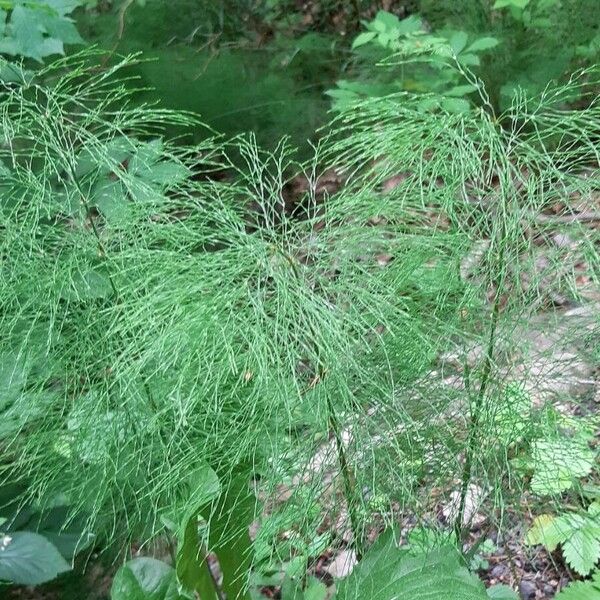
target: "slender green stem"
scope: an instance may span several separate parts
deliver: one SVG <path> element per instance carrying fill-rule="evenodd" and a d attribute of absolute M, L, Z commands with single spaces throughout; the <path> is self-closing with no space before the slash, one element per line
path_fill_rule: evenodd
<path fill-rule="evenodd" d="M 465 536 L 464 521 L 466 502 L 473 469 L 473 463 L 477 448 L 480 431 L 480 425 L 485 399 L 491 376 L 497 339 L 497 328 L 499 317 L 503 283 L 505 244 L 505 226 L 502 225 L 500 235 L 500 248 L 498 256 L 499 274 L 494 283 L 496 287 L 490 322 L 489 334 L 483 361 L 481 378 L 474 404 L 471 411 L 464 465 L 461 481 L 460 497 L 458 510 L 454 526 L 456 541 L 460 549 Z M 469 377 L 469 370 L 464 375 Z"/>
<path fill-rule="evenodd" d="M 330 398 L 327 396 L 327 403 L 329 423 L 330 429 L 334 436 L 336 447 L 337 457 L 344 484 L 344 493 L 348 509 L 356 554 L 358 559 L 361 557 L 363 548 L 362 535 L 359 516 L 356 511 L 356 492 L 351 471 L 349 465 L 344 448 L 340 425 L 332 403 Z"/>

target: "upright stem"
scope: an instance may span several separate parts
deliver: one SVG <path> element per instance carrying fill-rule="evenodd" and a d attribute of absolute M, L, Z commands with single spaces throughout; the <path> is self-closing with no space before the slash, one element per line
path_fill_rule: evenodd
<path fill-rule="evenodd" d="M 344 493 L 348 509 L 357 559 L 361 558 L 363 547 L 360 520 L 356 511 L 355 498 L 355 488 L 352 476 L 344 448 L 340 425 L 334 410 L 331 400 L 328 395 L 327 400 L 329 426 L 335 438 L 337 457 L 344 484 Z"/>
<path fill-rule="evenodd" d="M 480 384 L 474 404 L 470 412 L 471 416 L 468 431 L 467 445 L 465 455 L 465 461 L 462 475 L 459 505 L 458 511 L 454 525 L 454 531 L 459 549 L 461 549 L 465 533 L 463 525 L 467 495 L 472 475 L 474 457 L 477 447 L 480 423 L 484 405 L 484 401 L 489 384 L 491 375 L 497 339 L 496 335 L 499 316 L 504 275 L 505 231 L 504 223 L 501 228 L 499 253 L 498 258 L 499 271 L 494 283 L 496 287 L 490 322 L 490 328 L 482 368 Z M 468 370 L 465 375 L 468 376 Z"/>

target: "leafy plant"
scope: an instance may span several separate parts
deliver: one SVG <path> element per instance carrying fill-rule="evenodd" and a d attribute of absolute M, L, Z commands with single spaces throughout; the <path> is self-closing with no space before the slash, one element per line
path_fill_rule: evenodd
<path fill-rule="evenodd" d="M 406 90 L 428 94 L 435 94 L 442 99 L 424 98 L 422 107 L 430 109 L 438 105 L 451 112 L 469 111 L 471 105 L 466 97 L 478 89 L 461 70 L 480 65 L 479 54 L 495 47 L 500 42 L 494 37 L 473 37 L 462 31 L 427 33 L 423 21 L 414 15 L 401 20 L 387 11 L 379 11 L 373 21 L 366 24 L 367 31 L 358 35 L 353 42 L 354 49 L 374 44 L 387 51 L 388 56 L 381 55 L 382 65 L 395 67 L 391 76 L 380 76 L 381 81 L 389 80 L 384 84 L 370 85 L 363 80 L 357 82 L 339 81 L 337 89 L 328 92 L 334 99 L 334 106 L 338 108 L 365 95 L 382 95 Z"/>
<path fill-rule="evenodd" d="M 349 576 L 340 582 L 335 596 L 336 600 L 349 600 L 359 598 L 371 598 L 375 600 L 390 600 L 394 598 L 398 600 L 419 600 L 434 596 L 444 597 L 450 600 L 482 600 L 488 597 L 480 580 L 460 564 L 456 550 L 450 546 L 424 554 L 412 555 L 405 550 L 398 548 L 394 540 L 393 532 L 389 530 L 381 535 Z"/>
<path fill-rule="evenodd" d="M 598 600 L 600 597 L 600 572 L 596 572 L 591 580 L 581 582 L 581 581 L 571 583 L 556 596 L 556 600 Z"/>
<path fill-rule="evenodd" d="M 600 558 L 600 523 L 598 519 L 600 512 L 600 504 L 595 502 L 590 505 L 585 513 L 566 512 L 557 516 L 544 514 L 535 518 L 525 540 L 529 545 L 543 544 L 549 552 L 554 551 L 560 543 L 566 562 L 578 573 L 582 575 L 588 575 Z"/>
<path fill-rule="evenodd" d="M 18 584 L 35 585 L 43 583 L 53 579 L 59 574 L 72 569 L 53 544 L 48 541 L 45 537 L 36 533 L 19 531 L 11 534 L 0 533 L 0 580 L 7 581 Z"/>
<path fill-rule="evenodd" d="M 463 28 L 475 34 L 490 35 L 501 41 L 498 47 L 486 56 L 484 67 L 478 74 L 485 82 L 488 95 L 497 112 L 507 109 L 521 89 L 530 95 L 541 93 L 548 84 L 566 78 L 573 69 L 586 64 L 594 64 L 599 57 L 598 34 L 594 20 L 589 18 L 595 9 L 594 0 L 506 0 L 476 3 L 457 1 L 447 2 L 443 0 L 420 0 L 421 15 L 431 24 L 434 31 L 445 28 Z"/>
<path fill-rule="evenodd" d="M 594 437 L 593 419 L 579 419 L 558 414 L 551 410 L 547 415 L 549 419 L 544 420 L 539 424 L 542 435 L 532 440 L 529 458 L 523 459 L 517 459 L 516 462 L 520 467 L 534 471 L 531 480 L 531 490 L 538 495 L 545 496 L 555 495 L 572 488 L 574 482 L 590 474 L 594 468 L 596 461 L 596 452 L 589 446 Z"/>
<path fill-rule="evenodd" d="M 0 488 L 0 580 L 23 585 L 36 585 L 50 581 L 62 573 L 71 570 L 73 561 L 77 553 L 82 551 L 92 542 L 93 536 L 84 533 L 81 522 L 68 522 L 68 508 L 55 501 L 54 506 L 44 508 L 23 504 L 19 497 L 21 486 L 9 485 Z"/>
<path fill-rule="evenodd" d="M 130 560 L 118 570 L 113 580 L 111 591 L 111 600 L 182 600 L 192 596 L 181 595 L 178 590 L 178 584 L 175 570 L 164 562 L 150 558 L 144 557 Z"/>
<path fill-rule="evenodd" d="M 521 397 L 506 390 L 506 382 L 518 381 L 519 341 L 545 297 L 546 273 L 538 269 L 538 215 L 561 198 L 565 215 L 577 214 L 576 200 L 596 190 L 598 177 L 581 174 L 597 157 L 598 105 L 573 113 L 562 108 L 573 90 L 584 93 L 590 72 L 541 98 L 517 102 L 501 121 L 483 111 L 424 110 L 420 93 L 370 99 L 340 114 L 309 163 L 298 163 L 284 141 L 271 151 L 262 151 L 251 137 L 225 143 L 212 138 L 197 146 L 178 146 L 164 137 L 164 126 L 201 127 L 191 115 L 134 106 L 121 80 L 129 62 L 89 70 L 86 55 L 60 61 L 1 97 L 0 120 L 7 139 L 0 149 L 3 175 L 0 189 L 1 326 L 3 481 L 28 475 L 21 499 L 64 497 L 71 515 L 82 514 L 104 544 L 118 527 L 143 541 L 168 531 L 178 542 L 175 570 L 177 593 L 245 598 L 254 557 L 248 527 L 283 484 L 316 493 L 298 493 L 297 515 L 309 517 L 316 497 L 321 511 L 345 524 L 348 542 L 362 561 L 338 589 L 338 597 L 401 598 L 436 590 L 462 598 L 485 598 L 484 585 L 463 566 L 456 552 L 442 550 L 416 556 L 396 548 L 389 533 L 365 553 L 367 519 L 388 505 L 386 516 L 435 514 L 439 503 L 430 490 L 442 490 L 454 504 L 449 529 L 460 546 L 476 510 L 469 503 L 473 486 L 494 488 L 500 502 L 505 491 L 497 486 L 516 468 L 506 455 L 514 441 L 491 438 L 500 398 L 519 407 L 509 417 L 521 416 Z M 575 219 L 570 230 L 584 240 L 581 250 L 592 280 L 597 281 L 598 258 L 594 235 Z M 577 272 L 563 269 L 551 283 L 579 298 Z M 299 175 L 308 183 L 295 212 L 286 209 L 286 193 Z M 342 174 L 344 187 L 324 193 L 318 185 L 328 167 Z M 122 572 L 123 583 L 145 593 L 138 565 Z M 172 592 L 173 573 L 162 566 L 154 590 Z M 224 577 L 216 586 L 205 559 L 214 551 Z M 307 590 L 293 572 L 285 581 L 290 593 L 307 595 Z M 305 560 L 316 550 L 299 543 L 289 551 Z"/>
<path fill-rule="evenodd" d="M 558 2 L 551 0 L 501 0 L 492 5 L 488 2 L 472 3 L 421 0 L 420 15 L 414 14 L 402 20 L 387 11 L 380 11 L 372 21 L 365 24 L 366 30 L 358 35 L 353 42 L 356 56 L 352 79 L 338 80 L 337 88 L 328 92 L 333 98 L 336 109 L 356 99 L 408 90 L 425 94 L 436 94 L 437 98 L 423 99 L 424 106 L 430 108 L 443 105 L 446 110 L 462 111 L 487 102 L 476 94 L 481 89 L 472 77 L 466 76 L 465 69 L 472 71 L 484 82 L 487 101 L 497 114 L 509 107 L 521 89 L 531 95 L 540 94 L 549 83 L 565 77 L 577 65 L 595 63 L 599 54 L 598 32 L 585 16 L 593 9 L 592 3 L 572 1 Z"/>
<path fill-rule="evenodd" d="M 0 53 L 15 56 L 34 59 L 39 62 L 48 56 L 64 54 L 64 44 L 82 44 L 83 40 L 79 34 L 70 15 L 78 6 L 90 4 L 88 0 L 37 0 L 32 2 L 23 0 L 11 0 L 2 3 L 0 10 Z"/>

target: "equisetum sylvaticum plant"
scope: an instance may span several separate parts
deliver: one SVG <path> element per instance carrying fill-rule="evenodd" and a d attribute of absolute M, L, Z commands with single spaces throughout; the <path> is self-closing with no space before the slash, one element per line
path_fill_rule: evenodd
<path fill-rule="evenodd" d="M 478 81 L 483 107 L 466 113 L 448 113 L 408 93 L 358 102 L 337 116 L 308 162 L 299 164 L 284 141 L 265 152 L 249 136 L 226 142 L 207 134 L 200 146 L 185 146 L 165 139 L 164 130 L 202 128 L 194 116 L 132 104 L 126 60 L 109 68 L 88 68 L 85 54 L 43 68 L 35 77 L 4 85 L 0 102 L 0 246 L 1 478 L 24 486 L 20 499 L 42 509 L 65 503 L 72 518 L 86 516 L 85 532 L 94 534 L 100 546 L 165 537 L 176 542 L 175 571 L 168 574 L 177 593 L 229 599 L 249 597 L 248 577 L 262 543 L 263 558 L 276 551 L 277 523 L 302 539 L 328 531 L 327 544 L 346 543 L 362 561 L 338 587 L 337 598 L 417 599 L 426 590 L 440 589 L 446 598 L 486 598 L 483 583 L 466 571 L 450 546 L 463 550 L 475 513 L 484 511 L 487 531 L 502 528 L 510 499 L 518 496 L 527 481 L 523 458 L 565 429 L 562 420 L 549 418 L 545 382 L 565 375 L 546 356 L 573 342 L 591 354 L 597 346 L 598 317 L 565 318 L 563 306 L 589 306 L 598 284 L 598 233 L 582 215 L 581 204 L 598 192 L 599 111 L 593 71 L 580 73 L 563 87 L 546 91 L 538 98 L 517 97 L 508 113 L 494 116 Z M 407 518 L 436 532 L 439 549 L 417 554 L 399 549 L 400 535 L 393 525 Z M 537 348 L 530 334 L 542 307 L 559 335 Z M 309 183 L 291 211 L 286 196 L 298 175 Z M 334 168 L 342 185 L 325 192 L 319 175 Z M 388 525 L 391 529 L 370 548 L 369 531 Z M 220 564 L 221 582 L 204 559 L 214 551 Z M 565 108 L 576 92 L 580 111 Z M 552 243 L 558 225 L 565 244 Z M 308 560 L 300 567 L 300 591 Z"/>

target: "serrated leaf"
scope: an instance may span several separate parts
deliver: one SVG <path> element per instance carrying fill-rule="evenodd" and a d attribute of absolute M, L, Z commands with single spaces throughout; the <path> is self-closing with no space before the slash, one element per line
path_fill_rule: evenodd
<path fill-rule="evenodd" d="M 567 563 L 579 574 L 585 576 L 589 574 L 600 557 L 600 542 L 593 532 L 585 527 L 576 532 L 565 541 L 562 545 L 563 554 Z"/>
<path fill-rule="evenodd" d="M 22 585 L 37 585 L 52 580 L 61 573 L 69 571 L 71 567 L 56 548 L 44 536 L 30 532 L 17 532 L 0 537 L 0 580 L 8 581 Z"/>
<path fill-rule="evenodd" d="M 532 452 L 532 458 L 535 470 L 531 483 L 531 490 L 540 495 L 548 495 L 561 492 L 572 487 L 573 480 L 588 475 L 591 471 L 595 463 L 595 454 L 583 440 L 564 438 L 562 439 L 545 439 L 534 442 Z"/>
<path fill-rule="evenodd" d="M 43 56 L 42 47 L 44 40 L 43 34 L 38 24 L 38 16 L 36 11 L 21 5 L 16 5 L 12 12 L 10 19 L 10 30 L 15 46 L 15 52 L 25 57 L 41 60 Z"/>
<path fill-rule="evenodd" d="M 392 532 L 388 530 L 376 542 L 354 569 L 350 575 L 339 583 L 335 600 L 355 600 L 361 598 L 372 600 L 424 600 L 432 598 L 444 598 L 444 600 L 483 600 L 488 598 L 482 582 L 459 563 L 459 559 L 455 548 L 448 547 L 415 556 L 396 546 Z"/>
<path fill-rule="evenodd" d="M 558 545 L 566 539 L 573 533 L 573 528 L 562 520 L 552 515 L 544 514 L 535 518 L 532 525 L 525 538 L 526 545 L 542 545 L 550 552 L 554 551 Z"/>
<path fill-rule="evenodd" d="M 571 583 L 556 596 L 555 595 L 555 600 L 600 600 L 600 572 L 596 572 L 590 581 Z"/>

